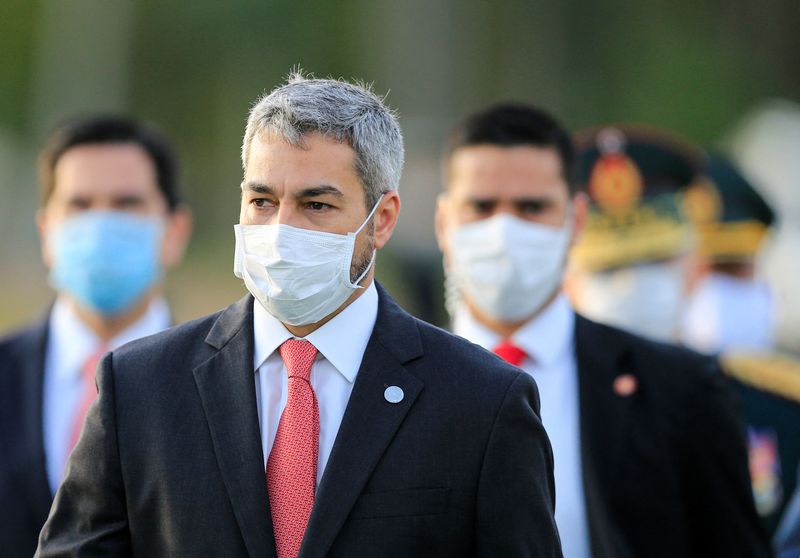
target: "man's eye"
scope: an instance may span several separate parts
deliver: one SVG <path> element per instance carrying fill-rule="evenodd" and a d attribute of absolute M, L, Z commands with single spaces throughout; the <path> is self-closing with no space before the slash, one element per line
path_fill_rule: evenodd
<path fill-rule="evenodd" d="M 81 198 L 74 198 L 70 199 L 68 204 L 71 209 L 76 210 L 83 210 L 87 209 L 91 206 L 91 202 L 87 199 Z"/>
<path fill-rule="evenodd" d="M 547 204 L 538 201 L 534 202 L 523 202 L 519 203 L 517 208 L 520 213 L 523 214 L 535 215 L 543 212 Z"/>
<path fill-rule="evenodd" d="M 314 211 L 321 211 L 326 209 L 330 207 L 329 205 L 321 202 L 309 202 L 307 205 L 308 208 Z"/>
<path fill-rule="evenodd" d="M 268 200 L 267 200 L 263 198 L 258 198 L 251 200 L 251 203 L 259 208 L 268 206 Z"/>
<path fill-rule="evenodd" d="M 120 209 L 130 209 L 140 207 L 145 205 L 143 200 L 141 198 L 131 197 L 121 199 L 116 202 L 116 206 Z"/>
<path fill-rule="evenodd" d="M 494 210 L 496 203 L 492 201 L 477 201 L 473 203 L 473 208 L 476 213 L 481 214 L 488 214 Z"/>

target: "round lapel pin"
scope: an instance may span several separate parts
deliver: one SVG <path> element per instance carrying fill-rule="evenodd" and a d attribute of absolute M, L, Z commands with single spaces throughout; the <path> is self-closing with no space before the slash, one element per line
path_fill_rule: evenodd
<path fill-rule="evenodd" d="M 396 386 L 390 386 L 385 389 L 384 393 L 384 397 L 387 402 L 395 404 L 401 402 L 404 397 L 404 391 L 400 387 Z"/>
<path fill-rule="evenodd" d="M 623 397 L 627 397 L 635 393 L 638 387 L 638 383 L 635 377 L 630 374 L 624 374 L 619 376 L 614 380 L 613 387 L 614 392 L 619 396 Z"/>

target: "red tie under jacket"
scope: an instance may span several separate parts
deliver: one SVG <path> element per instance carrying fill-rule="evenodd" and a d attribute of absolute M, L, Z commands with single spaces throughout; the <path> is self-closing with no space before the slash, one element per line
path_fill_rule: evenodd
<path fill-rule="evenodd" d="M 520 367 L 526 355 L 525 351 L 509 340 L 504 340 L 493 349 L 493 352 L 514 366 Z"/>
<path fill-rule="evenodd" d="M 88 357 L 81 370 L 82 372 L 83 394 L 78 408 L 74 417 L 66 453 L 67 459 L 76 445 L 81 433 L 84 421 L 89 408 L 97 396 L 97 390 L 95 380 L 95 372 L 99 362 L 109 348 L 105 345 L 103 345 Z"/>
<path fill-rule="evenodd" d="M 297 558 L 305 531 L 312 509 L 315 495 L 319 439 L 319 411 L 317 399 L 310 382 L 311 369 L 318 350 L 308 341 L 290 339 L 282 344 L 279 351 L 288 372 L 288 392 L 286 404 L 281 416 L 266 468 L 267 485 L 278 558 Z"/>

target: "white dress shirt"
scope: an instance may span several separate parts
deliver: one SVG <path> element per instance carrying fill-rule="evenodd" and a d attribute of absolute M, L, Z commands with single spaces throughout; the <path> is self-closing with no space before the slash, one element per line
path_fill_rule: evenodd
<path fill-rule="evenodd" d="M 50 317 L 45 362 L 43 394 L 43 432 L 48 480 L 52 493 L 56 491 L 63 477 L 76 414 L 80 409 L 84 393 L 84 385 L 82 375 L 85 362 L 101 348 L 102 342 L 90 328 L 83 323 L 66 300 L 60 298 L 55 301 Z M 169 327 L 171 319 L 167 303 L 162 299 L 156 299 L 150 305 L 143 316 L 111 340 L 106 346 L 109 351 L 133 340 L 159 332 Z"/>
<path fill-rule="evenodd" d="M 334 318 L 304 338 L 315 346 L 318 352 L 311 371 L 311 383 L 317 398 L 319 407 L 320 431 L 317 474 L 317 486 L 321 481 L 359 369 L 377 318 L 378 306 L 378 294 L 373 282 L 362 294 Z M 258 301 L 254 301 L 254 362 L 256 394 L 265 468 L 277 431 L 279 421 L 287 400 L 288 374 L 284 363 L 277 349 L 286 340 L 295 338 L 282 323 L 266 311 Z"/>
<path fill-rule="evenodd" d="M 581 462 L 579 399 L 577 368 L 574 343 L 575 314 L 564 296 L 560 294 L 541 314 L 521 327 L 510 340 L 527 353 L 521 368 L 532 376 L 538 385 L 541 402 L 541 418 L 553 448 L 556 497 L 555 518 L 561 537 L 564 558 L 585 558 L 591 556 Z M 466 307 L 462 306 L 456 312 L 453 325 L 455 333 L 489 350 L 502 341 L 501 337 L 475 320 Z"/>

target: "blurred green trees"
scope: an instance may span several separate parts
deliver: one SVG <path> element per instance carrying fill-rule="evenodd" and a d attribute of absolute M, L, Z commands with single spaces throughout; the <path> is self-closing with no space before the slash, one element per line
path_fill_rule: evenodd
<path fill-rule="evenodd" d="M 800 4 L 795 0 L 713 0 L 701 3 L 679 0 L 580 2 L 576 0 L 419 0 L 259 1 L 5 0 L 0 15 L 0 331 L 35 314 L 47 304 L 48 295 L 33 222 L 35 207 L 35 154 L 44 133 L 60 118 L 76 111 L 125 110 L 157 123 L 174 139 L 183 157 L 184 183 L 196 216 L 196 234 L 186 266 L 170 283 L 179 318 L 193 317 L 229 301 L 243 291 L 232 275 L 232 225 L 238 219 L 239 147 L 247 110 L 257 96 L 276 85 L 295 64 L 319 75 L 369 80 L 399 111 L 407 140 L 408 164 L 401 191 L 405 208 L 391 254 L 382 255 L 380 273 L 411 309 L 431 319 L 442 321 L 438 279 L 439 259 L 433 238 L 433 200 L 440 187 L 436 160 L 442 136 L 458 116 L 496 100 L 518 99 L 546 106 L 575 128 L 612 120 L 646 121 L 668 127 L 705 144 L 717 140 L 752 103 L 764 96 L 800 97 L 797 55 L 800 50 Z"/>

